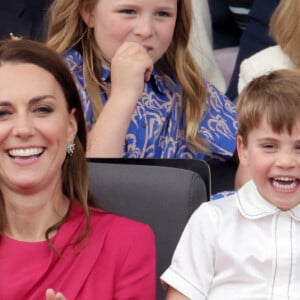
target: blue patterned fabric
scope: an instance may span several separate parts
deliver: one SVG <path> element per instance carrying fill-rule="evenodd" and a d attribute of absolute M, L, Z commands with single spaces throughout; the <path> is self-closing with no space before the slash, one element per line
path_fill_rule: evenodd
<path fill-rule="evenodd" d="M 143 95 L 138 101 L 131 121 L 128 130 L 123 152 L 123 157 L 166 158 L 195 158 L 204 159 L 204 154 L 198 150 L 191 147 L 186 143 L 184 132 L 185 118 L 182 105 L 181 96 L 181 90 L 178 84 L 173 81 L 172 89 L 155 70 L 152 73 L 150 81 L 146 83 Z M 207 90 L 207 106 L 203 119 L 199 125 L 199 135 L 207 141 L 212 152 L 211 157 L 217 160 L 225 160 L 230 158 L 235 150 L 235 146 L 237 126 L 235 107 L 233 103 L 216 89 L 212 84 L 206 82 Z M 86 85 L 83 79 L 82 63 L 83 63 L 81 55 L 74 50 L 70 50 L 64 56 L 66 61 L 75 77 L 82 102 L 88 131 L 93 124 L 92 104 L 87 92 Z M 106 69 L 102 69 L 102 79 L 110 85 L 110 71 Z M 107 98 L 105 94 L 101 92 L 102 100 L 105 105 Z"/>
<path fill-rule="evenodd" d="M 211 200 L 217 200 L 228 197 L 229 196 L 235 193 L 235 191 L 233 190 L 229 191 L 225 191 L 216 193 L 211 195 L 210 201 Z"/>

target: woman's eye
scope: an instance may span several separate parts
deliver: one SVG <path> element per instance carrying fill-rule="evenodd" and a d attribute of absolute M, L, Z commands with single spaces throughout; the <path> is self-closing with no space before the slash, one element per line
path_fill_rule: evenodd
<path fill-rule="evenodd" d="M 47 106 L 40 106 L 36 108 L 35 108 L 34 112 L 36 112 L 42 114 L 47 114 L 53 112 L 53 109 L 51 107 Z"/>
<path fill-rule="evenodd" d="M 9 110 L 0 110 L 0 119 L 6 118 L 7 117 L 12 114 Z"/>

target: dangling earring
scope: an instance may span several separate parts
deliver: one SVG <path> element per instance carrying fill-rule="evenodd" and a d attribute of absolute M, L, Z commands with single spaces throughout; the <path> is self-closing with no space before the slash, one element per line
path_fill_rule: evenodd
<path fill-rule="evenodd" d="M 67 142 L 67 146 L 66 148 L 67 154 L 71 157 L 73 154 L 75 149 L 75 145 L 73 141 L 69 142 L 71 141 Z"/>
<path fill-rule="evenodd" d="M 89 27 L 88 26 L 86 31 L 87 37 L 87 39 L 90 40 L 91 35 L 92 31 L 93 30 Z"/>

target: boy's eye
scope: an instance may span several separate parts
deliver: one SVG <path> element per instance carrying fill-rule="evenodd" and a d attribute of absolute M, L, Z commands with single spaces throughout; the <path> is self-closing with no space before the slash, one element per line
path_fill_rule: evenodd
<path fill-rule="evenodd" d="M 275 144 L 264 144 L 263 143 L 262 148 L 268 151 L 273 151 L 277 149 L 279 147 Z"/>
<path fill-rule="evenodd" d="M 134 15 L 136 13 L 135 10 L 131 9 L 125 9 L 121 10 L 121 13 L 129 15 Z"/>

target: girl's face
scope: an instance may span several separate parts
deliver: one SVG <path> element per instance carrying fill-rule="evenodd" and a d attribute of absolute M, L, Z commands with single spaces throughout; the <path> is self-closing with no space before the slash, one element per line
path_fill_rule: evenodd
<path fill-rule="evenodd" d="M 53 187 L 59 188 L 61 184 L 61 169 L 66 156 L 66 145 L 68 141 L 73 141 L 77 130 L 76 120 L 73 112 L 69 113 L 63 92 L 59 84 L 49 72 L 35 65 L 27 63 L 6 63 L 0 67 L 0 187 L 2 192 L 9 190 L 14 192 L 31 193 Z"/>
<path fill-rule="evenodd" d="M 167 50 L 172 39 L 175 27 L 177 15 L 177 0 L 99 0 L 95 8 L 90 12 L 83 10 L 81 14 L 87 26 L 94 29 L 94 33 L 97 44 L 102 54 L 107 61 L 111 61 L 117 49 L 125 42 L 135 42 L 146 48 L 154 63 L 158 61 L 164 54 Z"/>

